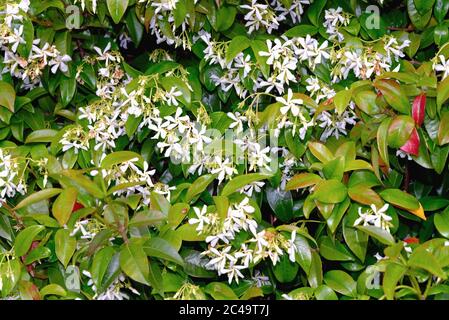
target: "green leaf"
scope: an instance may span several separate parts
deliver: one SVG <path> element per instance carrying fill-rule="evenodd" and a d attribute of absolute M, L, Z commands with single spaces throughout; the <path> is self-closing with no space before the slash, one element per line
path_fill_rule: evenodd
<path fill-rule="evenodd" d="M 55 249 L 56 255 L 60 261 L 64 266 L 66 268 L 76 249 L 76 239 L 70 235 L 70 231 L 66 229 L 61 229 L 56 232 L 55 237 Z"/>
<path fill-rule="evenodd" d="M 377 96 L 373 91 L 369 90 L 364 90 L 366 91 L 361 91 L 356 93 L 354 97 L 354 100 L 358 108 L 369 115 L 374 115 L 379 113 L 380 109 L 376 102 Z"/>
<path fill-rule="evenodd" d="M 323 203 L 330 204 L 340 203 L 340 202 L 344 201 L 347 196 L 347 189 L 344 184 L 337 180 L 332 179 L 323 181 L 316 185 L 315 190 L 314 188 L 313 198 Z"/>
<path fill-rule="evenodd" d="M 401 113 L 409 115 L 411 112 L 411 106 L 407 96 L 404 90 L 395 80 L 387 79 L 382 79 L 374 81 L 373 85 L 381 92 L 388 104 L 394 109 Z"/>
<path fill-rule="evenodd" d="M 216 207 L 216 211 L 217 211 L 219 217 L 224 220 L 225 219 L 228 217 L 229 203 L 229 201 L 228 197 L 224 196 L 214 196 L 213 199 Z"/>
<path fill-rule="evenodd" d="M 124 162 L 133 160 L 134 158 L 137 161 L 142 159 L 141 155 L 131 151 L 119 151 L 108 154 L 102 161 L 101 164 L 102 169 L 103 168 L 108 169 L 115 165 L 120 164 Z"/>
<path fill-rule="evenodd" d="M 187 191 L 186 198 L 186 202 L 190 202 L 194 197 L 206 190 L 206 189 L 209 184 L 215 180 L 216 176 L 217 175 L 213 175 L 209 174 L 208 175 L 204 175 L 196 179 L 192 184 Z"/>
<path fill-rule="evenodd" d="M 294 280 L 299 269 L 299 268 L 298 264 L 291 262 L 286 254 L 285 254 L 281 256 L 278 262 L 273 267 L 273 272 L 277 280 L 281 283 L 286 283 L 290 282 Z"/>
<path fill-rule="evenodd" d="M 398 149 L 404 145 L 410 138 L 412 133 L 415 128 L 415 123 L 413 119 L 409 116 L 398 116 L 392 120 L 388 129 L 388 143 L 390 147 Z"/>
<path fill-rule="evenodd" d="M 390 262 L 392 263 L 387 264 L 384 275 L 383 280 L 383 289 L 387 298 L 387 299 L 391 300 L 394 299 L 394 295 L 396 290 L 396 287 L 399 280 L 403 277 L 407 270 L 408 269 L 404 266 L 396 263 Z"/>
<path fill-rule="evenodd" d="M 107 7 L 112 18 L 115 24 L 118 24 L 123 16 L 128 6 L 129 0 L 107 0 Z"/>
<path fill-rule="evenodd" d="M 149 266 L 149 270 L 148 279 L 150 284 L 154 289 L 154 290 L 160 294 L 162 294 L 164 289 L 163 286 L 163 279 L 162 272 L 159 266 L 156 262 L 152 261 L 150 261 Z"/>
<path fill-rule="evenodd" d="M 1 91 L 0 100 L 0 106 L 6 107 L 9 111 L 14 112 L 14 106 L 16 95 L 14 88 L 8 83 L 3 81 L 0 81 L 0 93 Z"/>
<path fill-rule="evenodd" d="M 49 129 L 40 129 L 42 130 L 37 130 L 30 133 L 27 137 L 25 141 L 25 144 L 32 143 L 48 143 L 52 142 L 54 137 L 55 137 L 58 132 L 57 130 Z"/>
<path fill-rule="evenodd" d="M 392 119 L 391 118 L 387 118 L 382 121 L 377 131 L 377 142 L 378 146 L 379 154 L 388 169 L 390 166 L 389 162 L 388 145 L 388 134 Z M 393 141 L 398 144 L 401 142 L 397 141 Z M 394 138 L 396 139 L 394 140 L 398 139 L 400 138 Z"/>
<path fill-rule="evenodd" d="M 40 225 L 33 225 L 26 228 L 19 233 L 16 238 L 14 244 L 15 242 L 15 252 L 16 256 L 20 257 L 25 255 L 28 251 L 33 241 L 39 233 L 45 229 L 45 227 Z"/>
<path fill-rule="evenodd" d="M 17 210 L 35 203 L 51 198 L 60 193 L 64 190 L 63 189 L 57 188 L 49 188 L 37 192 L 30 195 L 21 201 L 16 206 L 14 209 Z"/>
<path fill-rule="evenodd" d="M 170 243 L 163 239 L 158 237 L 154 237 L 144 243 L 143 249 L 148 256 L 167 260 L 183 266 L 184 262 L 182 258 L 177 251 Z"/>
<path fill-rule="evenodd" d="M 424 246 L 420 246 L 413 251 L 409 258 L 408 263 L 409 266 L 423 269 L 429 272 L 433 275 L 442 278 L 443 280 L 447 279 L 447 276 L 438 262 L 435 257 L 435 256 L 428 252 Z"/>
<path fill-rule="evenodd" d="M 444 145 L 448 143 L 449 143 L 449 111 L 447 111 L 443 113 L 442 114 L 438 131 L 438 141 L 440 145 Z"/>
<path fill-rule="evenodd" d="M 320 252 L 321 256 L 328 260 L 333 261 L 353 261 L 354 259 L 348 250 L 338 241 L 333 242 L 329 236 L 324 236 L 320 238 L 319 245 Z"/>
<path fill-rule="evenodd" d="M 293 190 L 300 189 L 315 185 L 323 180 L 322 179 L 321 177 L 315 174 L 311 173 L 301 173 L 292 177 L 287 183 L 285 189 L 288 190 Z"/>
<path fill-rule="evenodd" d="M 227 183 L 224 187 L 221 193 L 222 196 L 228 196 L 233 193 L 237 191 L 245 186 L 254 182 L 266 179 L 272 176 L 272 175 L 257 173 L 250 173 L 252 174 L 241 175 L 234 178 Z"/>
<path fill-rule="evenodd" d="M 323 143 L 317 142 L 309 142 L 308 145 L 309 150 L 310 150 L 315 157 L 323 163 L 325 163 L 334 159 L 334 155 L 332 153 Z"/>
<path fill-rule="evenodd" d="M 343 271 L 339 270 L 333 270 L 327 272 L 324 276 L 324 282 L 331 288 L 335 291 L 346 296 L 353 297 L 353 298 L 357 297 L 357 293 L 356 289 L 357 285 L 353 278 L 349 275 Z"/>
<path fill-rule="evenodd" d="M 351 199 L 361 204 L 365 205 L 369 205 L 374 204 L 378 207 L 379 207 L 383 206 L 383 202 L 379 195 L 373 190 L 372 189 L 367 187 L 363 184 L 359 184 L 357 185 L 348 189 L 348 194 Z"/>
<path fill-rule="evenodd" d="M 310 25 L 301 24 L 293 27 L 285 32 L 284 35 L 285 36 L 289 38 L 298 37 L 305 37 L 308 35 L 312 36 L 316 34 L 318 32 L 318 28 L 316 26 Z"/>
<path fill-rule="evenodd" d="M 335 159 L 328 162 L 324 165 L 322 171 L 326 179 L 334 179 L 340 181 L 342 180 L 345 170 L 345 166 L 346 162 L 344 156 L 340 156 L 335 158 Z"/>
<path fill-rule="evenodd" d="M 235 36 L 231 41 L 226 51 L 226 59 L 227 63 L 231 62 L 236 56 L 244 50 L 250 47 L 251 43 L 249 39 L 245 36 Z"/>
<path fill-rule="evenodd" d="M 262 56 L 258 53 L 263 52 L 267 52 L 268 48 L 265 42 L 261 40 L 252 40 L 251 45 L 251 47 L 253 51 L 257 61 L 258 66 L 260 69 L 265 78 L 268 78 L 269 76 L 270 71 L 270 67 L 267 63 L 267 61 L 268 57 L 264 56 Z"/>
<path fill-rule="evenodd" d="M 189 224 L 190 223 L 186 223 L 182 225 L 176 230 L 176 231 L 183 241 L 204 241 L 208 235 L 204 234 L 198 234 L 198 231 L 196 231 L 197 225 Z"/>
<path fill-rule="evenodd" d="M 435 27 L 434 32 L 434 42 L 439 46 L 441 46 L 448 42 L 449 36 L 449 31 L 448 26 L 444 25 L 439 25 Z"/>
<path fill-rule="evenodd" d="M 323 278 L 323 271 L 321 259 L 317 251 L 312 251 L 312 255 L 311 264 L 310 270 L 308 274 L 308 281 L 311 287 L 315 288 L 322 284 Z"/>
<path fill-rule="evenodd" d="M 290 191 L 284 191 L 279 188 L 275 188 L 269 187 L 265 189 L 267 201 L 270 207 L 278 218 L 282 221 L 287 222 L 294 218 L 293 207 L 293 201 L 292 196 Z"/>
<path fill-rule="evenodd" d="M 16 286 L 21 277 L 22 265 L 20 262 L 20 259 L 9 260 L 9 263 L 4 263 L 0 264 L 0 278 L 2 282 L 2 286 L 1 291 L 3 297 L 6 297 Z"/>
<path fill-rule="evenodd" d="M 189 275 L 193 277 L 204 278 L 216 278 L 216 272 L 210 268 L 206 267 L 206 266 L 209 261 L 210 260 L 202 255 L 201 256 L 201 252 L 193 250 L 186 250 L 182 255 L 184 259 L 185 263 L 184 271 Z"/>
<path fill-rule="evenodd" d="M 387 202 L 395 206 L 409 210 L 415 210 L 419 209 L 420 205 L 418 200 L 416 198 L 409 194 L 401 190 L 397 189 L 387 189 L 379 193 L 382 198 Z"/>
<path fill-rule="evenodd" d="M 77 86 L 77 83 L 75 77 L 66 78 L 65 76 L 61 79 L 60 84 L 61 102 L 64 107 L 66 107 L 72 100 L 75 94 Z"/>
<path fill-rule="evenodd" d="M 50 284 L 48 285 L 47 285 L 40 290 L 40 296 L 43 298 L 48 295 L 54 295 L 63 297 L 67 296 L 67 293 L 65 289 L 59 285 L 57 284 Z"/>
<path fill-rule="evenodd" d="M 179 91 L 183 94 L 175 98 L 177 99 L 177 100 L 187 107 L 188 107 L 192 104 L 191 97 L 191 92 L 188 86 L 179 78 L 172 76 L 167 76 L 169 77 L 164 77 L 160 79 L 160 81 L 165 90 L 170 91 L 173 87 L 177 91 Z"/>
<path fill-rule="evenodd" d="M 207 294 L 211 295 L 214 300 L 238 300 L 238 298 L 234 291 L 227 285 L 221 282 L 211 282 L 204 289 Z"/>
<path fill-rule="evenodd" d="M 37 248 L 33 249 L 28 253 L 27 252 L 26 258 L 24 262 L 25 265 L 29 265 L 36 261 L 48 258 L 51 254 L 51 250 L 46 247 L 42 246 L 38 246 Z"/>
<path fill-rule="evenodd" d="M 211 24 L 215 31 L 224 31 L 230 28 L 234 22 L 237 11 L 234 6 L 222 6 L 218 9 L 215 8 L 215 5 L 212 4 L 211 8 L 212 8 L 211 12 L 207 16 Z"/>
<path fill-rule="evenodd" d="M 326 285 L 321 285 L 315 289 L 314 295 L 317 300 L 338 300 L 338 298 L 334 291 L 328 286 Z"/>
<path fill-rule="evenodd" d="M 136 15 L 135 11 L 130 10 L 127 15 L 126 18 L 126 23 L 129 34 L 135 46 L 138 47 L 142 39 L 144 30 L 143 26 L 139 21 L 138 17 Z"/>
<path fill-rule="evenodd" d="M 434 224 L 439 233 L 446 238 L 449 238 L 449 209 L 446 209 L 445 211 L 439 214 L 435 214 L 434 217 Z"/>
<path fill-rule="evenodd" d="M 167 220 L 167 216 L 163 213 L 161 211 L 157 210 L 149 209 L 151 210 L 143 210 L 138 212 L 134 214 L 129 223 L 129 227 L 136 227 L 151 226 L 158 225 Z"/>
<path fill-rule="evenodd" d="M 68 221 L 72 212 L 72 210 L 77 199 L 77 191 L 74 187 L 70 187 L 63 190 L 59 195 L 53 204 L 52 211 L 53 215 L 62 227 L 68 222 Z"/>
<path fill-rule="evenodd" d="M 146 254 L 141 245 L 135 242 L 131 242 L 131 243 L 123 245 L 123 246 L 120 252 L 120 266 L 123 271 L 131 278 L 136 281 L 148 285 L 149 267 L 148 259 Z"/>
<path fill-rule="evenodd" d="M 343 222 L 343 236 L 347 245 L 352 252 L 363 262 L 365 261 L 368 243 L 368 234 L 365 233 L 352 227 L 348 226 Z"/>
<path fill-rule="evenodd" d="M 92 262 L 91 271 L 92 279 L 97 287 L 98 288 L 102 288 L 105 281 L 103 281 L 109 266 L 116 251 L 111 247 L 105 247 L 98 251 L 95 255 Z"/>
<path fill-rule="evenodd" d="M 428 10 L 427 12 L 421 14 L 418 10 L 415 4 L 415 3 L 419 1 L 423 1 L 432 2 L 432 0 L 407 0 L 407 8 L 410 19 L 415 27 L 419 30 L 424 30 L 432 16 L 432 10 Z M 421 8 L 425 6 L 424 4 Z"/>
<path fill-rule="evenodd" d="M 439 23 L 441 23 L 444 19 L 448 12 L 449 8 L 449 1 L 447 0 L 435 0 L 435 4 L 433 12 L 434 12 L 434 16 Z"/>
<path fill-rule="evenodd" d="M 382 243 L 387 245 L 391 245 L 395 244 L 395 241 L 393 237 L 390 233 L 385 230 L 378 227 L 372 226 L 357 226 L 354 228 L 356 228 L 364 232 L 370 236 L 378 240 Z"/>
<path fill-rule="evenodd" d="M 340 91 L 335 95 L 333 99 L 336 109 L 337 113 L 341 115 L 345 111 L 349 104 L 351 100 L 352 96 L 352 90 L 344 90 Z"/>
<path fill-rule="evenodd" d="M 318 27 L 320 26 L 320 17 L 323 10 L 326 5 L 327 1 L 328 0 L 315 0 L 309 7 L 306 11 L 307 15 L 309 19 L 313 24 L 314 25 Z"/>
<path fill-rule="evenodd" d="M 438 83 L 437 90 L 437 108 L 440 109 L 441 109 L 442 105 L 446 102 L 449 97 L 449 77 L 446 77 L 445 79 Z"/>
<path fill-rule="evenodd" d="M 422 15 L 426 13 L 430 10 L 431 10 L 435 2 L 435 0 L 413 0 L 415 6 L 418 12 Z"/>
<path fill-rule="evenodd" d="M 97 198 L 101 199 L 105 196 L 103 192 L 98 186 L 98 185 L 80 171 L 72 170 L 63 170 L 61 173 L 64 178 L 69 178 L 63 181 L 71 184 L 69 185 L 81 188 L 90 194 Z"/>
<path fill-rule="evenodd" d="M 168 224 L 174 228 L 178 227 L 179 225 L 183 220 L 187 214 L 190 208 L 191 207 L 187 204 L 183 203 L 177 203 L 170 207 L 168 214 Z"/>

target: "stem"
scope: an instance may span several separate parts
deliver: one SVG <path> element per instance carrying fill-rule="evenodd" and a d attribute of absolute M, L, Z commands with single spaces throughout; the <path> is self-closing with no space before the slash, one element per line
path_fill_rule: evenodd
<path fill-rule="evenodd" d="M 409 32 L 414 31 L 414 29 L 413 25 L 409 25 L 407 28 L 397 27 L 388 27 L 388 30 L 393 31 L 402 31 Z"/>
<path fill-rule="evenodd" d="M 412 276 L 411 275 L 410 279 L 412 283 L 412 284 L 415 289 L 420 300 L 423 300 L 423 296 L 421 292 L 421 289 L 417 280 L 416 277 Z"/>
<path fill-rule="evenodd" d="M 427 299 L 428 291 L 430 290 L 432 281 L 430 280 L 432 280 L 432 276 L 430 275 L 428 280 L 427 283 L 426 288 L 423 294 L 423 300 L 426 300 Z"/>
<path fill-rule="evenodd" d="M 2 205 L 8 212 L 12 217 L 12 218 L 16 220 L 17 224 L 17 225 L 20 229 L 24 228 L 24 224 L 22 218 L 18 215 L 17 214 L 14 209 L 9 206 L 6 201 L 2 201 Z"/>

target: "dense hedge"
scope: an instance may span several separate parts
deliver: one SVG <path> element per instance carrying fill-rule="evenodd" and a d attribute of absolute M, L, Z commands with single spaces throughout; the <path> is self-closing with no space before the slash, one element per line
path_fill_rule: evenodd
<path fill-rule="evenodd" d="M 0 292 L 3 299 L 441 299 L 449 298 L 449 169 L 449 61 L 448 0 L 366 1 L 322 0 L 3 0 L 0 5 L 0 256 Z"/>

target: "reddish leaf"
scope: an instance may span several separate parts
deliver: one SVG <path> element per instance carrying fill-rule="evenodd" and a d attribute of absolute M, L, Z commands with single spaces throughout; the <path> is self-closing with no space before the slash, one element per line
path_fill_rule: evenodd
<path fill-rule="evenodd" d="M 72 212 L 74 212 L 80 209 L 84 208 L 85 207 L 81 204 L 77 202 L 75 202 L 73 207 Z"/>
<path fill-rule="evenodd" d="M 416 129 L 414 129 L 409 139 L 400 149 L 405 152 L 409 154 L 417 156 L 419 155 L 419 151 L 420 139 L 418 133 Z"/>
<path fill-rule="evenodd" d="M 416 124 L 420 127 L 423 124 L 425 116 L 426 99 L 426 95 L 427 94 L 423 93 L 421 95 L 417 96 L 414 100 L 412 110 L 413 119 L 414 119 Z"/>
<path fill-rule="evenodd" d="M 407 243 L 408 244 L 419 244 L 419 242 L 420 242 L 418 238 L 414 237 L 408 237 L 410 236 L 406 237 L 403 241 Z"/>

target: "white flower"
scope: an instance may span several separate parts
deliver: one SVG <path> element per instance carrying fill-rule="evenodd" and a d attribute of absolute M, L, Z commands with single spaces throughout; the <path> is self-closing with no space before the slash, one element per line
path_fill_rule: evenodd
<path fill-rule="evenodd" d="M 128 49 L 128 44 L 132 42 L 132 40 L 128 35 L 126 32 L 122 32 L 119 37 L 120 45 L 120 47 L 124 49 Z"/>
<path fill-rule="evenodd" d="M 264 248 L 268 246 L 268 243 L 265 237 L 265 230 L 263 230 L 261 231 L 255 235 L 254 236 L 250 241 L 252 242 L 256 242 L 257 249 L 257 253 L 259 253 L 263 252 Z"/>
<path fill-rule="evenodd" d="M 275 14 L 267 4 L 262 4 L 258 3 L 258 0 L 252 0 L 250 5 L 241 5 L 240 7 L 243 9 L 249 10 L 245 15 L 243 19 L 247 21 L 245 25 L 247 27 L 249 27 L 248 33 L 252 33 L 254 30 L 258 30 L 261 26 L 265 28 L 269 34 L 273 29 L 277 29 L 280 21 L 286 18 L 282 15 L 278 17 Z"/>
<path fill-rule="evenodd" d="M 208 250 L 208 253 L 212 254 L 214 257 L 205 265 L 208 266 L 213 266 L 218 272 L 220 274 L 224 273 L 225 267 L 228 261 L 229 262 L 236 262 L 237 260 L 233 255 L 229 254 L 229 253 L 232 248 L 231 246 L 226 246 L 225 248 L 221 250 L 221 251 L 216 248 L 212 247 Z"/>
<path fill-rule="evenodd" d="M 222 157 L 216 156 L 215 158 L 216 164 L 216 168 L 212 169 L 211 173 L 214 174 L 218 174 L 219 185 L 226 178 L 231 178 L 232 176 L 233 175 L 237 173 L 237 171 L 234 167 L 229 158 L 226 158 L 223 162 L 221 158 Z"/>
<path fill-rule="evenodd" d="M 58 55 L 56 57 L 52 59 L 49 63 L 49 66 L 51 66 L 51 71 L 54 75 L 56 73 L 59 68 L 62 72 L 67 72 L 68 70 L 67 62 L 68 62 L 72 61 L 71 57 L 67 55 L 62 55 L 64 56 Z"/>
<path fill-rule="evenodd" d="M 245 59 L 243 53 L 241 53 L 234 58 L 235 64 L 233 65 L 237 68 L 243 69 L 243 78 L 246 78 L 249 73 L 250 73 L 252 69 L 250 61 L 251 61 L 251 59 L 250 55 L 246 55 Z"/>
<path fill-rule="evenodd" d="M 243 132 L 243 123 L 247 121 L 247 117 L 243 116 L 238 112 L 233 113 L 229 112 L 226 115 L 234 121 L 229 126 L 230 129 L 235 129 L 237 134 Z"/>
<path fill-rule="evenodd" d="M 385 213 L 389 209 L 389 204 L 385 204 L 384 206 L 379 209 L 373 204 L 370 206 L 371 210 L 363 212 L 361 207 L 359 210 L 359 218 L 355 220 L 354 225 L 355 226 L 362 224 L 364 226 L 372 225 L 385 230 L 389 232 L 391 224 L 392 217 L 391 217 Z"/>
<path fill-rule="evenodd" d="M 247 185 L 240 189 L 240 193 L 244 193 L 245 194 L 249 197 L 251 197 L 254 191 L 258 193 L 259 191 L 260 193 L 261 189 L 265 184 L 264 182 L 260 181 L 256 181 Z"/>
<path fill-rule="evenodd" d="M 154 14 L 157 15 L 159 12 L 172 11 L 175 9 L 176 9 L 176 5 L 179 0 L 153 0 L 149 3 L 151 3 L 151 6 L 155 8 L 155 10 Z"/>
<path fill-rule="evenodd" d="M 303 100 L 298 98 L 299 99 L 293 99 L 293 93 L 290 87 L 288 90 L 287 99 L 286 99 L 282 97 L 277 97 L 276 100 L 277 101 L 283 104 L 284 105 L 280 108 L 280 112 L 284 115 L 290 110 L 293 115 L 294 116 L 298 116 L 300 112 L 300 105 L 304 104 L 303 103 Z"/>
<path fill-rule="evenodd" d="M 110 61 L 114 62 L 115 61 L 117 60 L 115 56 L 109 53 L 109 51 L 111 48 L 111 43 L 109 42 L 105 48 L 106 49 L 102 50 L 98 47 L 94 46 L 93 48 L 97 53 L 99 55 L 98 60 L 101 61 L 105 61 L 106 66 L 108 66 Z"/>
<path fill-rule="evenodd" d="M 173 87 L 169 90 L 171 91 L 166 92 L 165 96 L 164 98 L 168 105 L 171 105 L 178 106 L 178 102 L 176 98 L 182 95 L 182 93 L 181 91 L 177 91 L 175 87 Z"/>
<path fill-rule="evenodd" d="M 442 79 L 445 79 L 448 75 L 449 77 L 449 60 L 446 60 L 444 56 L 443 55 L 439 55 L 439 57 L 440 63 L 436 64 L 434 64 L 434 70 L 439 72 L 443 72 Z"/>
<path fill-rule="evenodd" d="M 222 274 L 227 274 L 228 278 L 228 282 L 230 285 L 235 278 L 235 280 L 238 284 L 239 282 L 239 278 L 244 278 L 244 276 L 241 272 L 240 270 L 245 269 L 246 269 L 246 266 L 230 264 L 228 267 L 222 270 Z"/>
<path fill-rule="evenodd" d="M 210 223 L 210 219 L 206 216 L 207 211 L 207 207 L 208 206 L 204 205 L 201 210 L 199 208 L 195 207 L 193 208 L 197 218 L 193 218 L 189 219 L 189 224 L 198 224 L 196 231 L 201 232 L 202 232 L 204 228 L 204 224 L 208 224 Z"/>
<path fill-rule="evenodd" d="M 295 230 L 291 233 L 291 237 L 288 241 L 289 245 L 287 252 L 288 252 L 290 261 L 294 263 L 296 260 L 296 254 L 298 250 L 295 243 L 296 237 L 296 230 Z"/>

